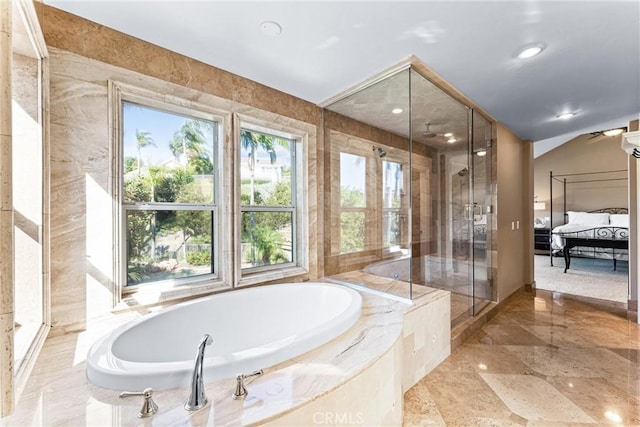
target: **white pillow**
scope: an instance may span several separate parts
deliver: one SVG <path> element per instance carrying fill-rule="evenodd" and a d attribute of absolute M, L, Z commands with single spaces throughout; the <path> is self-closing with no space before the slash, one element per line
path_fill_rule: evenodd
<path fill-rule="evenodd" d="M 604 225 L 609 225 L 610 215 L 609 213 L 598 213 L 576 212 L 568 212 L 569 219 L 569 223 L 583 225 L 595 226 Z"/>
<path fill-rule="evenodd" d="M 610 216 L 610 225 L 616 227 L 624 227 L 628 228 L 629 226 L 629 215 L 627 214 L 613 214 L 611 215 Z"/>
<path fill-rule="evenodd" d="M 576 214 L 582 214 L 586 212 L 579 212 L 571 211 L 567 211 L 568 220 L 567 223 L 575 223 Z"/>

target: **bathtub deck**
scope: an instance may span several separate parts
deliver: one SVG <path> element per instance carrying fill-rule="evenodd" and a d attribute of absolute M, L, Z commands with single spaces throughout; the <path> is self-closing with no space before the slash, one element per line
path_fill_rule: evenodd
<path fill-rule="evenodd" d="M 397 352 L 404 345 L 404 361 L 394 358 L 388 373 L 398 375 L 397 363 L 412 367 L 408 377 L 396 383 L 394 391 L 401 383 L 403 387 L 394 406 L 394 413 L 378 414 L 382 423 L 394 423 L 402 413 L 402 392 L 424 374 L 424 363 L 418 359 L 419 367 L 414 367 L 416 360 L 405 360 L 412 354 L 428 359 L 429 370 L 450 353 L 448 328 L 441 348 L 434 349 L 434 358 L 424 354 L 424 345 L 416 351 L 411 347 L 425 340 L 416 338 L 418 329 L 424 325 L 422 308 L 436 306 L 439 318 L 449 316 L 449 292 L 434 290 L 410 305 L 363 292 L 363 316 L 350 330 L 325 345 L 265 371 L 265 375 L 247 382 L 249 397 L 244 401 L 233 401 L 230 396 L 235 387 L 235 379 L 225 380 L 205 384 L 210 403 L 201 410 L 190 414 L 182 407 L 189 391 L 187 387 L 154 392 L 154 399 L 161 409 L 150 421 L 155 425 L 254 425 L 266 423 L 277 425 L 279 420 L 294 419 L 308 407 L 324 398 L 330 399 L 331 393 L 351 383 L 362 387 L 359 376 L 367 369 L 377 363 L 383 355 Z M 49 338 L 38 358 L 13 415 L 0 420 L 1 426 L 68 425 L 152 425 L 147 421 L 142 421 L 135 417 L 143 401 L 138 398 L 118 399 L 118 392 L 99 388 L 88 382 L 85 372 L 85 356 L 90 345 L 108 330 L 140 315 L 132 312 L 109 317 L 101 324 L 97 323 L 89 330 Z M 379 376 L 375 376 L 377 384 L 372 384 L 370 388 L 388 387 L 379 383 Z M 355 392 L 353 398 L 359 402 L 346 402 L 357 406 L 362 400 Z M 381 408 L 383 402 L 368 402 Z M 365 424 L 369 414 L 363 411 Z"/>

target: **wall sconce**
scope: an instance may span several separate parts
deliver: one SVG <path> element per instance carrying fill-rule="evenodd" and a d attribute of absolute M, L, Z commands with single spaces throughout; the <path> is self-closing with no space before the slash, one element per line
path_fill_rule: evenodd
<path fill-rule="evenodd" d="M 534 202 L 534 210 L 536 211 L 545 210 L 546 208 L 546 203 L 544 202 Z"/>
<path fill-rule="evenodd" d="M 548 221 L 547 217 L 535 217 L 534 220 L 534 228 L 543 228 L 547 227 L 547 221 Z M 546 209 L 546 203 L 544 202 L 538 202 L 537 200 L 537 196 L 534 197 L 534 202 L 533 207 L 534 211 L 542 211 Z"/>

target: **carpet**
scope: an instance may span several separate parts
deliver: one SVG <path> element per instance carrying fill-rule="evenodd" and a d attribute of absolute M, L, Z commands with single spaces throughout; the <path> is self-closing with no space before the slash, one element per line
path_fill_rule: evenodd
<path fill-rule="evenodd" d="M 618 261 L 617 270 L 613 272 L 613 261 L 603 259 L 571 258 L 571 268 L 564 274 L 564 263 L 563 258 L 554 258 L 554 267 L 550 266 L 549 256 L 543 255 L 535 255 L 535 274 L 536 288 L 603 300 L 627 303 L 628 285 L 628 261 Z"/>

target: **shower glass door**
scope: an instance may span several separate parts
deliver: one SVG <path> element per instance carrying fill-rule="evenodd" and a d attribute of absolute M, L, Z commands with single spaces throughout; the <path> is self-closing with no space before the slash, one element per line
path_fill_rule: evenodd
<path fill-rule="evenodd" d="M 451 291 L 451 310 L 452 324 L 456 324 L 473 314 L 473 200 L 470 147 L 470 118 L 471 110 L 444 92 L 416 71 L 411 71 L 411 138 L 412 142 L 411 175 L 412 280 L 414 293 L 420 289 L 420 285 Z"/>
<path fill-rule="evenodd" d="M 491 205 L 491 152 L 492 130 L 491 123 L 479 114 L 473 110 L 472 114 L 471 161 L 472 177 L 471 181 L 472 187 L 471 195 L 473 203 L 473 272 L 473 286 L 472 315 L 476 314 L 492 300 L 491 273 L 490 231 Z"/>

